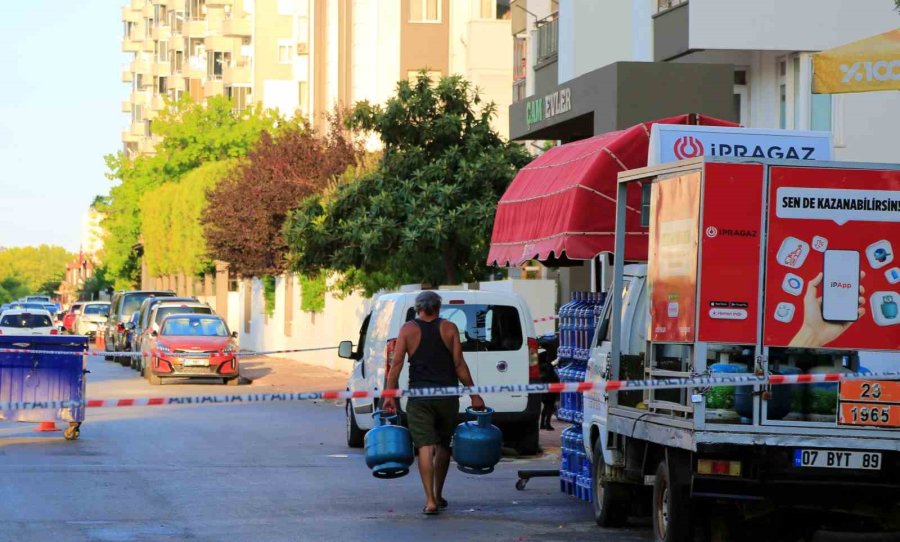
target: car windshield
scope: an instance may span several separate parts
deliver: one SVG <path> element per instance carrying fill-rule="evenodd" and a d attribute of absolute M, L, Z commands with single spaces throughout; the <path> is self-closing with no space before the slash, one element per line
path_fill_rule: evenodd
<path fill-rule="evenodd" d="M 47 315 L 41 314 L 21 313 L 19 314 L 9 314 L 5 315 L 0 318 L 0 327 L 17 328 L 27 328 L 52 327 L 51 319 Z"/>
<path fill-rule="evenodd" d="M 159 294 L 145 293 L 134 293 L 130 294 L 125 294 L 122 309 L 120 313 L 120 318 L 130 317 L 130 315 L 139 310 L 143 301 L 150 297 L 156 296 Z"/>
<path fill-rule="evenodd" d="M 14 309 L 21 309 L 46 310 L 43 304 L 39 303 L 21 302 L 11 304 L 9 308 Z"/>
<path fill-rule="evenodd" d="M 160 325 L 164 318 L 172 314 L 212 314 L 211 308 L 207 307 L 187 306 L 174 306 L 172 307 L 161 307 L 157 309 L 156 315 L 154 321 L 157 326 Z"/>
<path fill-rule="evenodd" d="M 218 317 L 194 316 L 175 316 L 167 319 L 164 323 L 162 328 L 161 335 L 168 336 L 197 336 L 228 337 L 227 327 L 222 319 Z"/>
<path fill-rule="evenodd" d="M 100 304 L 101 305 L 88 305 L 84 307 L 83 313 L 86 315 L 105 315 L 108 309 L 108 305 L 104 305 Z"/>

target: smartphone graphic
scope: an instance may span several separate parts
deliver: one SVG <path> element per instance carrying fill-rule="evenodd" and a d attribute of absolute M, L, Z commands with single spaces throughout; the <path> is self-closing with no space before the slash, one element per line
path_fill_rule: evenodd
<path fill-rule="evenodd" d="M 825 250 L 824 256 L 822 308 L 824 320 L 836 322 L 849 322 L 858 320 L 860 265 L 860 255 L 858 251 L 844 250 Z"/>

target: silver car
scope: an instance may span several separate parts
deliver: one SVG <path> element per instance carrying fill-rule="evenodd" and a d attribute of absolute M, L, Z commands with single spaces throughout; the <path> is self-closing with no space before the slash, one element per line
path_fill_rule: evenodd
<path fill-rule="evenodd" d="M 76 317 L 73 326 L 73 330 L 76 335 L 94 336 L 106 322 L 109 311 L 110 303 L 103 301 L 96 301 L 92 302 L 84 302 L 81 311 Z"/>

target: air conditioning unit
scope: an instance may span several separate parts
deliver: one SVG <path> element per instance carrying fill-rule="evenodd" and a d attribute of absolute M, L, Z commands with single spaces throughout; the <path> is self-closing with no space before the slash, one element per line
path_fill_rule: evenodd
<path fill-rule="evenodd" d="M 304 43 L 297 43 L 297 55 L 307 55 L 308 53 L 308 43 L 302 42 Z"/>

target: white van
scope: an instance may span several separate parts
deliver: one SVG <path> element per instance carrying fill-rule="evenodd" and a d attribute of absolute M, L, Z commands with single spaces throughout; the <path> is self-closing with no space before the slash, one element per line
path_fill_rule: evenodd
<path fill-rule="evenodd" d="M 538 363 L 538 347 L 531 314 L 524 300 L 516 294 L 469 290 L 465 291 L 438 291 L 443 300 L 440 317 L 452 322 L 459 328 L 463 354 L 476 385 L 508 385 L 540 382 Z M 346 388 L 351 391 L 384 389 L 388 370 L 387 362 L 392 356 L 394 345 L 402 325 L 415 317 L 414 300 L 418 292 L 384 294 L 379 297 L 363 321 L 355 350 L 350 341 L 342 341 L 339 350 L 340 357 L 356 360 Z M 495 410 L 492 422 L 503 430 L 505 441 L 523 454 L 538 453 L 540 394 L 491 394 L 483 397 L 487 406 Z M 347 444 L 352 447 L 362 447 L 365 432 L 373 426 L 372 414 L 378 407 L 378 399 L 358 398 L 347 401 L 346 412 Z M 408 385 L 408 362 L 403 369 L 399 382 L 401 389 Z M 470 403 L 467 398 L 460 398 L 461 419 Z M 407 399 L 400 400 L 400 411 L 404 411 Z"/>

